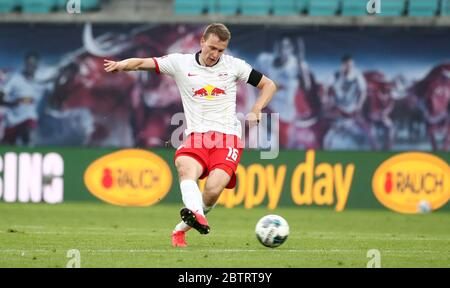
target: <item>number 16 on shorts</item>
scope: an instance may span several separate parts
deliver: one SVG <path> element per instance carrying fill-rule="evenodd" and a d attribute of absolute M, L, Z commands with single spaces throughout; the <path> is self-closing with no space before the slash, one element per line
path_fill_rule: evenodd
<path fill-rule="evenodd" d="M 226 159 L 226 160 L 236 162 L 239 154 L 239 150 L 235 148 L 231 147 L 227 147 L 228 149 L 228 153 Z"/>

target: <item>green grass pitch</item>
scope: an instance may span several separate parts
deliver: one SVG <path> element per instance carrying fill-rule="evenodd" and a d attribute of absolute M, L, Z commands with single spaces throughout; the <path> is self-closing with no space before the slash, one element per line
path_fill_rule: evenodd
<path fill-rule="evenodd" d="M 187 235 L 188 248 L 173 248 L 170 244 L 171 230 L 179 220 L 178 212 L 182 205 L 160 204 L 146 208 L 120 207 L 99 203 L 69 203 L 57 205 L 37 204 L 12 204 L 0 203 L 0 267 L 65 267 L 70 259 L 66 252 L 71 249 L 79 249 L 81 267 L 289 267 L 366 267 L 371 258 L 367 254 L 370 249 L 379 249 L 381 267 L 450 267 L 450 213 L 441 211 L 420 215 L 402 215 L 386 210 L 349 210 L 337 213 L 329 209 L 297 207 L 281 208 L 271 211 L 261 208 L 247 210 L 243 208 L 226 209 L 217 206 L 208 217 L 212 229 L 210 235 L 201 235 L 192 229 Z M 287 220 L 290 226 L 290 235 L 283 245 L 274 249 L 264 247 L 256 239 L 254 229 L 258 219 L 267 214 L 279 214 Z"/>

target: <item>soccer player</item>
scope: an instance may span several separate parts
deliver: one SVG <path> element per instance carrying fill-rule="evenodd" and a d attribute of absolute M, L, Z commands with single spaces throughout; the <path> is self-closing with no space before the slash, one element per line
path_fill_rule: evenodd
<path fill-rule="evenodd" d="M 214 23 L 206 28 L 200 41 L 201 51 L 194 54 L 171 54 L 157 58 L 132 58 L 116 62 L 105 59 L 105 72 L 144 70 L 152 70 L 173 77 L 181 94 L 187 125 L 185 133 L 188 137 L 184 143 L 177 149 L 174 159 L 179 178 L 182 197 L 185 207 L 180 212 L 182 221 L 175 228 L 172 234 L 172 246 L 186 247 L 185 233 L 192 227 L 202 234 L 211 232 L 205 214 L 209 212 L 215 204 L 224 188 L 233 188 L 236 183 L 235 173 L 243 150 L 241 126 L 236 114 L 236 85 L 238 81 L 243 81 L 260 89 L 260 94 L 247 118 L 249 125 L 257 125 L 261 116 L 261 111 L 270 101 L 276 91 L 276 86 L 273 81 L 256 70 L 244 61 L 224 54 L 232 35 L 224 24 Z M 207 177 L 203 196 L 197 184 L 198 179 Z"/>
<path fill-rule="evenodd" d="M 5 85 L 2 92 L 0 90 L 0 105 L 6 106 L 6 125 L 5 134 L 2 142 L 9 145 L 13 145 L 20 144 L 26 146 L 32 145 L 34 141 L 35 130 L 37 126 L 37 118 L 38 120 L 37 107 L 38 103 L 42 98 L 45 93 L 45 86 L 40 83 L 36 80 L 35 75 L 39 65 L 39 54 L 32 52 L 28 52 L 25 57 L 23 70 L 13 75 Z"/>
<path fill-rule="evenodd" d="M 279 143 L 281 147 L 288 148 L 289 138 L 294 135 L 289 135 L 290 128 L 296 117 L 295 97 L 299 86 L 298 74 L 299 70 L 298 60 L 295 54 L 294 44 L 290 38 L 284 37 L 279 42 L 275 42 L 273 53 L 264 52 L 258 55 L 256 62 L 256 68 L 269 77 L 275 80 L 279 89 L 276 99 L 270 103 L 269 108 L 272 112 L 283 112 L 279 114 L 280 121 L 279 126 L 279 131 L 277 131 L 270 137 L 279 137 L 275 144 Z M 265 135 L 261 137 L 267 138 Z"/>
<path fill-rule="evenodd" d="M 341 63 L 341 69 L 334 74 L 334 81 L 332 85 L 333 91 L 333 99 L 336 106 L 340 113 L 347 117 L 358 115 L 360 114 L 367 96 L 367 86 L 366 81 L 361 71 L 356 66 L 353 59 L 350 55 L 343 55 Z"/>
<path fill-rule="evenodd" d="M 367 97 L 367 84 L 363 74 L 357 67 L 351 55 L 344 55 L 341 60 L 341 66 L 339 70 L 335 72 L 332 82 L 328 92 L 328 96 L 331 101 L 326 114 L 332 120 L 332 124 L 326 133 L 323 140 L 323 145 L 325 149 L 362 149 L 369 148 L 370 142 L 375 143 L 369 140 L 371 136 L 368 125 L 362 114 L 362 109 Z"/>

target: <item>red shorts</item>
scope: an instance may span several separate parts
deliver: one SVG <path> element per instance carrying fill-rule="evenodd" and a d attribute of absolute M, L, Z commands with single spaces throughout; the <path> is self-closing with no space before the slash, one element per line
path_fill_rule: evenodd
<path fill-rule="evenodd" d="M 226 188 L 231 189 L 236 186 L 236 177 L 235 173 L 240 160 L 244 145 L 240 139 L 236 136 L 211 131 L 206 133 L 191 133 L 186 140 L 177 150 L 174 157 L 174 161 L 179 156 L 188 156 L 197 160 L 203 166 L 203 172 L 200 179 L 206 178 L 213 169 L 223 169 L 231 178 Z"/>

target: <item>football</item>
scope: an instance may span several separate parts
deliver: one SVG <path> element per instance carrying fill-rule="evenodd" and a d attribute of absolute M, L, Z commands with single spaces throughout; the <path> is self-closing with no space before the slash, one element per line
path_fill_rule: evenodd
<path fill-rule="evenodd" d="M 260 219 L 257 223 L 255 231 L 257 238 L 261 244 L 267 247 L 274 248 L 279 246 L 285 242 L 289 234 L 289 226 L 286 220 L 282 217 L 278 215 L 266 215 Z"/>

